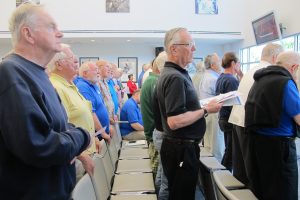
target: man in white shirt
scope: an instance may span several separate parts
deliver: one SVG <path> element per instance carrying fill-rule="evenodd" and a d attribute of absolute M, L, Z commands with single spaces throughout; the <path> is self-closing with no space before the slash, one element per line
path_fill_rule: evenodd
<path fill-rule="evenodd" d="M 208 148 L 209 151 L 221 162 L 223 155 L 225 147 L 224 142 L 224 138 L 223 133 L 220 129 L 218 122 L 218 113 L 214 113 L 206 116 L 206 131 L 204 137 L 204 147 Z M 216 83 L 221 71 L 220 60 L 217 54 L 216 53 L 209 55 L 205 58 L 204 64 L 206 69 L 204 73 L 203 78 L 200 84 L 198 89 L 199 93 L 199 98 L 202 99 L 208 98 L 216 96 L 215 91 L 215 87 Z"/>
<path fill-rule="evenodd" d="M 229 122 L 234 125 L 233 132 L 232 146 L 233 150 L 233 175 L 238 179 L 245 184 L 247 184 L 248 180 L 245 168 L 246 162 L 245 164 L 245 159 L 248 154 L 248 149 L 246 146 L 247 143 L 245 142 L 248 138 L 244 131 L 245 112 L 244 105 L 234 105 L 229 119 Z M 261 60 L 258 66 L 256 66 L 249 70 L 243 77 L 239 85 L 238 90 L 241 94 L 241 98 L 244 104 L 246 102 L 250 89 L 254 83 L 253 74 L 258 70 L 274 64 L 279 53 L 283 52 L 282 46 L 278 44 L 269 43 L 263 48 L 261 56 Z"/>

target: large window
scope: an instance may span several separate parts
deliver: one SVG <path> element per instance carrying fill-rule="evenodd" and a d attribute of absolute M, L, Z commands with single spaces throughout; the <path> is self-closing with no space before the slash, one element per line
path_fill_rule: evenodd
<path fill-rule="evenodd" d="M 240 50 L 240 55 L 242 71 L 245 73 L 246 72 L 253 67 L 258 65 L 260 60 L 262 50 L 265 46 L 266 44 L 263 45 L 255 46 L 244 48 Z M 295 35 L 284 38 L 282 40 L 274 41 L 274 43 L 277 43 L 282 45 L 285 51 L 296 51 L 300 52 L 300 34 L 296 35 Z"/>

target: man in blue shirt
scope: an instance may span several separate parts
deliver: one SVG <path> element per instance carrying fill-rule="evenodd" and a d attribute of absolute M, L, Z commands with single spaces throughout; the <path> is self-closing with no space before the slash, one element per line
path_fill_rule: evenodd
<path fill-rule="evenodd" d="M 145 138 L 144 130 L 141 112 L 139 107 L 137 106 L 140 102 L 140 91 L 139 89 L 135 91 L 134 90 L 132 97 L 126 101 L 121 110 L 120 116 L 120 120 L 123 121 L 128 121 L 128 123 L 121 123 L 120 125 L 120 129 L 122 137 L 125 140 L 144 140 Z"/>
<path fill-rule="evenodd" d="M 100 135 L 103 137 L 98 139 L 104 139 L 110 142 L 109 127 L 109 117 L 108 112 L 104 104 L 104 102 L 100 92 L 100 90 L 96 83 L 98 82 L 98 67 L 92 62 L 86 62 L 81 65 L 79 69 L 79 73 L 80 77 L 77 78 L 77 80 L 76 85 L 82 95 L 88 100 L 92 103 L 92 109 L 95 126 L 96 131 L 100 130 L 102 127 L 106 127 L 105 132 Z"/>
<path fill-rule="evenodd" d="M 248 148 L 248 155 L 245 159 L 246 163 L 246 170 L 249 180 L 249 187 L 259 199 L 266 200 L 270 199 L 275 200 L 291 200 L 298 199 L 298 174 L 296 150 L 295 141 L 300 123 L 300 99 L 298 90 L 295 82 L 297 70 L 300 62 L 300 54 L 293 52 L 283 52 L 277 56 L 276 64 L 259 70 L 254 75 L 254 83 L 249 93 L 245 107 L 245 122 L 246 132 L 249 136 L 249 140 L 246 145 Z"/>

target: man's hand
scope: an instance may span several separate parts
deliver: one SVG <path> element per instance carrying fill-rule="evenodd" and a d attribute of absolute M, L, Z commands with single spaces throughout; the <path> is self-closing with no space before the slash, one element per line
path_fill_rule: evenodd
<path fill-rule="evenodd" d="M 207 105 L 206 103 L 205 108 L 206 109 L 208 113 L 214 113 L 219 112 L 223 104 L 223 102 L 219 102 L 219 103 L 215 100 L 210 101 Z"/>
<path fill-rule="evenodd" d="M 102 146 L 98 138 L 96 136 L 95 141 L 96 149 L 98 154 L 100 154 L 102 149 Z"/>
<path fill-rule="evenodd" d="M 105 132 L 101 134 L 102 138 L 108 142 L 109 145 L 111 140 L 111 139 L 110 135 Z"/>
<path fill-rule="evenodd" d="M 82 153 L 82 154 L 78 156 L 78 158 L 82 163 L 83 167 L 90 176 L 93 176 L 95 166 L 94 163 L 93 159 L 85 152 Z"/>

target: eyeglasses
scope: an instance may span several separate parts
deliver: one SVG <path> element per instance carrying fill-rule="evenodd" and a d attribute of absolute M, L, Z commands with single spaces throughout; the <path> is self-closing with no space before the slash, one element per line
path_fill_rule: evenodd
<path fill-rule="evenodd" d="M 187 43 L 176 43 L 172 45 L 178 45 L 189 46 L 187 47 L 192 48 L 194 46 L 195 48 L 195 41 L 191 41 Z"/>

